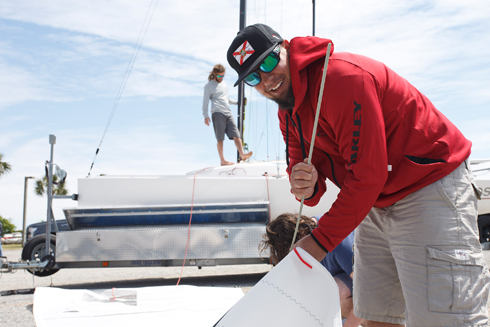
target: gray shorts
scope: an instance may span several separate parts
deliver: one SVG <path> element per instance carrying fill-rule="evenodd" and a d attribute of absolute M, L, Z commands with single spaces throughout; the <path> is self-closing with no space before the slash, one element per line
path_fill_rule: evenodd
<path fill-rule="evenodd" d="M 232 113 L 230 112 L 228 113 L 216 112 L 212 114 L 212 120 L 216 138 L 219 142 L 224 140 L 224 134 L 226 134 L 230 140 L 236 137 L 240 138 L 239 132 L 234 121 Z"/>
<path fill-rule="evenodd" d="M 471 172 L 464 163 L 448 176 L 412 194 L 388 208 L 373 208 L 356 230 L 355 239 L 354 282 L 354 312 L 356 316 L 369 320 L 413 326 L 483 326 L 488 324 L 487 302 L 489 294 L 490 275 L 482 254 L 477 223 L 477 193 Z"/>

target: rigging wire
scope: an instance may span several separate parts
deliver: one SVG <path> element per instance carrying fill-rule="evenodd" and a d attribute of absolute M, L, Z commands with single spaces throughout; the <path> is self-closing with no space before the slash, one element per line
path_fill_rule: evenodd
<path fill-rule="evenodd" d="M 152 0 L 150 4 L 146 14 L 145 19 L 139 33 L 138 38 L 135 45 L 130 59 L 124 75 L 123 80 L 120 86 L 114 103 L 103 133 L 101 140 L 97 149 L 92 163 L 88 173 L 87 177 L 89 177 L 99 151 L 114 116 L 116 110 L 125 88 L 130 75 L 148 29 L 159 1 L 160 0 Z M 153 5 L 154 1 L 156 3 Z"/>
<path fill-rule="evenodd" d="M 280 146 L 278 141 L 277 146 L 275 146 L 276 145 L 275 136 L 275 127 L 273 127 L 277 124 L 274 124 L 272 120 L 270 120 L 270 124 L 271 132 L 268 132 L 268 134 L 270 134 L 272 138 L 272 145 L 274 145 L 274 151 L 275 151 L 276 159 L 279 155 L 279 148 Z M 274 108 L 272 107 L 270 108 L 269 109 L 270 114 L 271 112 Z"/>
<path fill-rule="evenodd" d="M 281 0 L 280 13 L 280 30 L 282 34 L 283 21 L 282 19 L 283 17 L 283 0 Z"/>
<path fill-rule="evenodd" d="M 266 103 L 266 142 L 267 148 L 266 146 L 267 152 L 267 161 L 269 161 L 269 104 L 268 100 Z"/>
<path fill-rule="evenodd" d="M 282 140 L 282 135 L 279 129 L 278 140 L 276 144 L 276 135 L 268 135 L 276 132 L 273 124 L 277 121 L 272 117 L 278 117 L 272 114 L 277 107 L 276 103 L 264 97 L 260 96 L 256 97 L 258 93 L 254 88 L 249 88 L 248 94 L 246 122 L 249 126 L 246 130 L 243 138 L 247 137 L 249 148 L 254 148 L 254 158 L 258 156 L 263 141 L 265 142 L 266 160 L 270 160 L 270 152 L 274 150 L 275 158 L 279 158 L 281 151 L 280 141 Z M 266 23 L 267 13 L 267 5 L 265 1 L 258 0 L 254 0 L 254 6 L 247 16 L 247 20 L 254 22 L 262 22 Z M 281 1 L 281 31 L 282 29 L 282 15 L 283 11 L 282 6 L 282 0 Z M 272 144 L 269 142 L 272 137 Z M 265 106 L 265 113 L 264 111 L 263 106 Z"/>
<path fill-rule="evenodd" d="M 246 139 L 247 139 L 250 146 L 251 148 L 251 144 L 255 144 L 255 135 L 256 125 L 255 125 L 251 123 L 253 119 L 256 115 L 255 114 L 255 108 L 253 104 L 254 102 L 252 100 L 255 94 L 253 93 L 251 88 L 245 88 L 248 92 L 247 100 L 248 110 L 248 115 L 244 118 L 246 118 L 246 122 L 245 123 L 249 126 L 246 131 L 247 131 Z M 251 141 L 252 137 L 254 139 Z"/>
<path fill-rule="evenodd" d="M 260 134 L 260 137 L 257 144 L 256 149 L 258 150 L 256 150 L 257 152 L 260 147 L 264 134 L 266 134 L 265 130 L 267 126 L 267 122 L 265 122 L 263 126 L 262 130 Z"/>
<path fill-rule="evenodd" d="M 344 14 L 344 1 L 342 1 L 341 4 L 341 11 L 340 18 L 339 27 L 337 35 L 337 40 L 335 41 L 339 42 L 340 38 L 340 33 L 342 29 L 343 18 Z"/>
<path fill-rule="evenodd" d="M 295 34 L 298 29 L 299 23 L 302 22 L 302 15 L 305 8 L 305 1 L 301 7 L 301 9 L 300 13 L 299 18 L 296 22 L 296 25 L 294 29 L 295 32 Z"/>

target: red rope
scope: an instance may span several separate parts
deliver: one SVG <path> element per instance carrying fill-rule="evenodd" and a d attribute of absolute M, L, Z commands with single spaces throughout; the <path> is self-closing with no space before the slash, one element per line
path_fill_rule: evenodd
<path fill-rule="evenodd" d="M 181 280 L 185 264 L 186 257 L 189 243 L 190 237 L 191 224 L 192 218 L 193 206 L 194 198 L 195 186 L 196 178 L 197 174 L 209 168 L 205 168 L 201 170 L 196 172 L 194 176 L 193 187 L 192 193 L 191 208 L 190 218 L 189 220 L 188 233 L 185 251 L 184 260 L 183 258 L 183 263 L 180 275 L 178 281 L 176 285 L 179 285 L 180 281 Z"/>
<path fill-rule="evenodd" d="M 294 251 L 302 263 L 303 263 L 308 267 L 311 269 L 312 269 L 312 266 L 303 259 L 300 255 L 296 249 L 295 247 L 294 250 Z"/>
<path fill-rule="evenodd" d="M 115 297 L 114 292 L 115 288 L 112 288 L 112 299 L 111 297 L 110 301 L 115 301 L 116 299 L 116 295 Z"/>

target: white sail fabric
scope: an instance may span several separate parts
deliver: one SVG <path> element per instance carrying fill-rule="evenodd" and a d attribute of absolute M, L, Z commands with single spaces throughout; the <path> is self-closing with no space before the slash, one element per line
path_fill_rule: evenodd
<path fill-rule="evenodd" d="M 33 312 L 37 327 L 72 327 L 143 326 L 157 326 L 180 327 L 212 326 L 231 307 L 243 296 L 243 291 L 239 288 L 206 287 L 186 286 L 163 286 L 159 287 L 132 288 L 100 290 L 72 290 L 49 287 L 37 287 L 34 296 Z"/>
<path fill-rule="evenodd" d="M 339 291 L 336 283 L 330 274 L 323 266 L 304 250 L 297 247 L 262 279 L 217 323 L 214 327 L 277 326 L 286 327 L 290 326 L 315 327 L 338 327 L 342 326 L 339 296 Z"/>

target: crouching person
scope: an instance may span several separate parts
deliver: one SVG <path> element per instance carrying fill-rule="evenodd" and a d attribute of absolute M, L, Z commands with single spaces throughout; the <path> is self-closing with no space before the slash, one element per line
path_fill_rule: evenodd
<path fill-rule="evenodd" d="M 328 253 L 320 263 L 330 272 L 338 286 L 339 292 L 342 318 L 345 320 L 343 327 L 357 327 L 364 321 L 353 314 L 353 255 L 354 233 L 353 231 L 332 252 Z M 260 247 L 261 252 L 269 250 L 272 264 L 275 265 L 288 255 L 296 226 L 297 215 L 290 213 L 285 213 L 280 215 L 269 223 L 266 229 L 266 233 Z M 321 216 L 313 217 L 309 217 L 302 215 L 300 221 L 296 241 L 310 234 L 312 230 L 317 227 L 317 220 Z"/>

